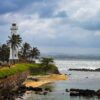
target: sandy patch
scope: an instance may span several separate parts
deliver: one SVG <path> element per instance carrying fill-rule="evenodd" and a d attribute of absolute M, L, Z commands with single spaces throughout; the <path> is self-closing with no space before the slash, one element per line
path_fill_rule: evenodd
<path fill-rule="evenodd" d="M 24 82 L 23 85 L 27 86 L 25 87 L 31 87 L 29 86 L 34 87 L 39 87 L 43 85 L 57 81 L 62 80 L 67 80 L 69 78 L 67 76 L 62 74 L 63 75 L 55 74 L 50 74 L 52 75 L 48 75 L 36 77 L 38 80 L 38 81 L 29 80 Z"/>

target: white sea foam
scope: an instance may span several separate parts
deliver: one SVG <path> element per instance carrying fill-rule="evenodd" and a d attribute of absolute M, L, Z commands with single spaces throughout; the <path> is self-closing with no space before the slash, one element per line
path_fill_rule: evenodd
<path fill-rule="evenodd" d="M 78 68 L 76 69 L 82 68 L 93 69 L 100 68 L 100 61 L 98 60 L 55 60 L 55 63 L 59 70 L 68 70 L 70 68 Z"/>

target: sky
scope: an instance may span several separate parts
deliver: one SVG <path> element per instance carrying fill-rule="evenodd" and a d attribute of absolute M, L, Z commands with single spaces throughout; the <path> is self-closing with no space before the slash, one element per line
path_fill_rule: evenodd
<path fill-rule="evenodd" d="M 100 0 L 4 0 L 0 0 L 0 44 L 5 43 L 9 36 L 11 35 L 10 31 L 11 23 L 16 22 L 18 26 L 19 30 L 18 29 L 18 34 L 20 34 L 23 40 L 23 42 L 29 42 L 31 45 L 36 46 L 40 49 L 42 53 L 51 54 L 57 54 L 55 53 L 62 54 L 81 54 L 96 55 L 100 55 Z"/>

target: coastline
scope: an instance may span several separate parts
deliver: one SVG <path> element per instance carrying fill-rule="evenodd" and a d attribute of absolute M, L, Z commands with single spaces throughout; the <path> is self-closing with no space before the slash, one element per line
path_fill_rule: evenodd
<path fill-rule="evenodd" d="M 40 87 L 47 84 L 57 81 L 63 80 L 67 80 L 68 78 L 69 77 L 63 74 L 59 75 L 61 74 L 49 74 L 51 75 L 38 76 L 34 77 L 38 80 L 37 81 L 35 80 L 27 80 L 24 82 L 23 83 L 24 86 L 27 87 L 34 87 L 32 88 Z M 33 77 L 31 76 L 30 76 L 31 78 Z"/>
<path fill-rule="evenodd" d="M 54 75 L 50 75 L 53 73 L 60 75 L 58 74 L 60 74 L 57 67 L 54 65 L 50 65 L 50 67 L 47 71 L 47 73 L 51 74 L 43 77 L 44 76 L 38 76 L 38 79 L 39 81 L 34 80 L 34 76 L 35 75 L 36 75 L 35 79 L 36 77 L 37 79 L 37 75 L 44 75 L 45 71 L 44 70 L 40 65 L 39 63 L 19 63 L 21 64 L 16 64 L 14 67 L 8 68 L 9 67 L 0 69 L 0 88 L 3 88 L 1 89 L 0 90 L 0 100 L 3 99 L 7 98 L 5 99 L 11 98 L 12 100 L 18 97 L 19 99 L 21 95 L 22 97 L 27 90 L 27 86 L 26 88 L 24 87 L 23 86 L 23 82 L 27 82 L 27 84 L 29 84 L 29 87 L 39 87 L 41 86 L 55 81 L 54 77 L 56 76 Z M 33 77 L 32 81 L 30 78 L 30 80 L 27 78 L 31 75 L 34 75 L 32 76 L 30 77 Z M 46 80 L 49 78 L 50 78 L 50 80 Z M 29 82 L 30 82 L 32 83 L 30 84 Z M 50 77 L 52 76 L 53 78 Z M 29 81 L 25 81 L 26 80 L 27 80 Z M 44 81 L 43 79 L 44 77 Z M 33 79 L 34 81 L 33 83 Z"/>

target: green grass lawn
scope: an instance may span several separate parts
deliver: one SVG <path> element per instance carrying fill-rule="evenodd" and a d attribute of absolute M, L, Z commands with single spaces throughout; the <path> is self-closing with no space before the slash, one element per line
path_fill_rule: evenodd
<path fill-rule="evenodd" d="M 22 72 L 29 70 L 31 75 L 42 75 L 46 74 L 45 71 L 45 69 L 43 68 L 44 67 L 39 64 L 35 63 L 19 63 L 21 64 L 16 64 L 13 66 L 9 68 L 10 67 L 2 67 L 0 70 L 0 79 L 4 78 L 8 76 L 13 75 L 17 73 Z M 57 70 L 57 67 L 54 65 L 49 65 L 48 69 L 47 67 L 47 72 L 51 72 L 51 73 L 56 70 Z"/>
<path fill-rule="evenodd" d="M 4 78 L 4 77 L 12 75 L 19 72 L 23 72 L 26 71 L 31 68 L 35 68 L 36 66 L 36 68 L 41 66 L 38 64 L 32 64 L 26 63 L 22 63 L 20 64 L 16 64 L 12 67 L 11 68 L 7 67 L 1 68 L 0 71 L 0 78 Z"/>

